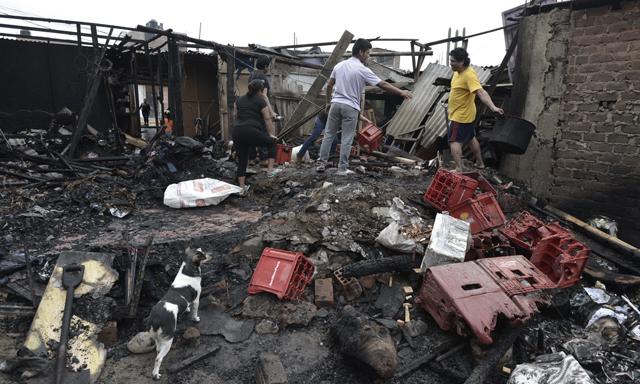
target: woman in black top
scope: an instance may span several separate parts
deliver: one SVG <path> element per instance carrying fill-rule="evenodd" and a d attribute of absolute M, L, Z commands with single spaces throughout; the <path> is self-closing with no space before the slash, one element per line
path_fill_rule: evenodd
<path fill-rule="evenodd" d="M 250 82 L 248 86 L 248 91 L 246 95 L 242 96 L 235 103 L 236 119 L 233 129 L 232 135 L 236 149 L 238 161 L 237 174 L 238 184 L 246 192 L 247 188 L 245 184 L 246 169 L 249 157 L 249 152 L 252 147 L 267 147 L 268 151 L 268 173 L 273 172 L 273 167 L 276 155 L 275 128 L 273 123 L 270 109 L 266 100 L 264 80 L 257 79 Z"/>

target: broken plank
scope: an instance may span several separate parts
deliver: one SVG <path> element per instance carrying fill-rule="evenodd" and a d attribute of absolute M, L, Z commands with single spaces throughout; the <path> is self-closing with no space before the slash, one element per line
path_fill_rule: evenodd
<path fill-rule="evenodd" d="M 330 56 L 325 63 L 322 69 L 307 92 L 296 107 L 291 115 L 283 132 L 279 137 L 282 138 L 294 130 L 289 129 L 292 124 L 302 120 L 310 106 L 313 104 L 312 100 L 315 100 L 319 95 L 330 76 L 334 67 L 342 58 L 354 36 L 353 34 L 346 30 L 345 30 Z"/>
<path fill-rule="evenodd" d="M 126 133 L 125 134 L 125 142 L 128 144 L 142 149 L 146 147 L 148 143 L 144 140 L 139 138 L 134 137 Z"/>
<path fill-rule="evenodd" d="M 204 350 L 189 357 L 176 363 L 171 365 L 167 368 L 167 372 L 171 373 L 175 373 L 180 371 L 192 365 L 193 364 L 210 356 L 217 352 L 221 347 L 218 345 L 213 345 L 211 346 L 207 346 Z"/>

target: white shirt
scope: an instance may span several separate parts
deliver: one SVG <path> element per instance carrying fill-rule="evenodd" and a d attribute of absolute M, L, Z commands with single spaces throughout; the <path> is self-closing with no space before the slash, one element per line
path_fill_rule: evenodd
<path fill-rule="evenodd" d="M 350 59 L 342 61 L 334 67 L 330 77 L 335 80 L 335 84 L 331 101 L 333 103 L 340 103 L 345 104 L 359 111 L 360 111 L 360 101 L 361 95 L 364 89 L 365 85 L 378 85 L 382 80 L 378 77 L 356 57 L 351 57 Z"/>

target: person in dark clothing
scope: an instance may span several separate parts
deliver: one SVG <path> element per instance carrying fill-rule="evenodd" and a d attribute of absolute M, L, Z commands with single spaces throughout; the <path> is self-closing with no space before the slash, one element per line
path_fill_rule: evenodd
<path fill-rule="evenodd" d="M 265 81 L 266 99 L 272 118 L 275 118 L 277 115 L 272 108 L 270 99 L 272 95 L 270 85 L 268 73 L 269 73 L 269 67 L 271 63 L 271 57 L 266 55 L 260 55 L 255 62 L 255 69 L 250 72 L 249 81 L 250 82 L 257 79 Z M 268 158 L 268 154 L 264 148 L 252 148 L 250 151 L 250 159 L 258 159 L 262 161 Z"/>
<path fill-rule="evenodd" d="M 147 103 L 147 99 L 145 98 L 140 106 L 140 108 L 143 118 L 145 127 L 149 125 L 150 105 Z"/>
<path fill-rule="evenodd" d="M 238 185 L 243 188 L 245 194 L 249 187 L 245 185 L 246 171 L 247 165 L 249 158 L 249 152 L 252 147 L 266 147 L 268 150 L 268 173 L 272 175 L 276 154 L 275 129 L 266 99 L 266 95 L 265 82 L 259 78 L 250 82 L 248 86 L 248 91 L 246 95 L 240 97 L 235 103 L 236 119 L 232 134 L 237 155 L 238 162 L 237 173 Z"/>
<path fill-rule="evenodd" d="M 268 97 L 271 97 L 271 92 L 270 85 L 267 74 L 271 59 L 269 56 L 260 56 L 256 61 L 256 68 L 250 73 L 249 82 L 257 79 L 264 80 L 265 84 L 266 93 Z"/>

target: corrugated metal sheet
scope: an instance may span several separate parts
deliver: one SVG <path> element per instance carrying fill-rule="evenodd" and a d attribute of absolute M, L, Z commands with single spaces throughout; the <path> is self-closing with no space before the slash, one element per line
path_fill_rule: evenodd
<path fill-rule="evenodd" d="M 438 137 L 444 136 L 447 132 L 445 108 L 443 106 L 442 102 L 448 100 L 449 93 L 446 92 L 439 98 L 431 116 L 426 120 L 425 127 L 420 137 L 420 146 L 424 148 L 428 147 L 434 143 Z M 490 68 L 484 68 L 473 66 L 473 67 L 476 72 L 481 83 L 485 85 L 491 76 L 491 72 Z"/>
<path fill-rule="evenodd" d="M 434 63 L 430 63 L 418 80 L 414 87 L 412 98 L 404 101 L 390 123 L 387 129 L 387 134 L 397 137 L 419 129 L 420 124 L 429 111 L 441 92 L 442 87 L 433 85 L 434 81 L 439 77 L 451 77 L 451 69 L 447 66 Z"/>

